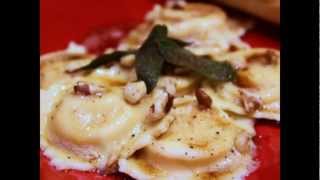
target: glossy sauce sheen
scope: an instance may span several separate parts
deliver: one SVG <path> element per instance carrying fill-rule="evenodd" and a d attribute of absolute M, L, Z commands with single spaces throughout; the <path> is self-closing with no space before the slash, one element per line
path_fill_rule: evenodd
<path fill-rule="evenodd" d="M 119 39 L 127 33 L 129 29 L 139 22 L 143 21 L 143 16 L 147 11 L 151 9 L 153 4 L 160 1 L 150 0 L 142 0 L 132 1 L 126 0 L 93 2 L 89 1 L 80 1 L 71 0 L 67 1 L 57 0 L 56 1 L 50 0 L 45 1 L 41 0 L 41 21 L 41 32 L 40 36 L 41 40 L 40 54 L 65 48 L 69 41 L 73 40 L 79 43 L 83 43 L 91 51 L 100 54 L 105 47 L 111 47 L 116 45 Z M 280 179 L 280 130 L 279 126 L 272 122 L 262 121 L 258 121 L 255 128 L 257 133 L 255 140 L 257 147 L 257 154 L 256 158 L 260 165 L 258 169 L 247 177 L 246 180 L 276 180 Z M 131 179 L 127 176 L 120 174 L 109 176 L 103 176 L 93 172 L 83 172 L 74 170 L 68 171 L 57 171 L 54 167 L 50 166 L 47 158 L 40 153 L 40 180 L 106 180 Z M 248 32 L 242 39 L 254 47 L 280 48 L 279 37 L 269 33 L 265 28 L 257 28 Z M 125 8 L 127 13 L 122 13 Z M 60 5 L 63 5 L 62 9 Z"/>

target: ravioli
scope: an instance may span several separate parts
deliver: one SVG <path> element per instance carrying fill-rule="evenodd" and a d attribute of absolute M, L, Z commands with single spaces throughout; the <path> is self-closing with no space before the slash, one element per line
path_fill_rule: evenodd
<path fill-rule="evenodd" d="M 44 55 L 40 57 L 40 85 L 41 89 L 46 89 L 57 82 L 63 80 L 70 80 L 78 78 L 88 78 L 94 81 L 101 83 L 118 86 L 127 84 L 127 82 L 136 80 L 135 70 L 122 67 L 117 63 L 112 63 L 103 67 L 98 68 L 94 72 L 86 73 L 82 72 L 78 73 L 70 73 L 68 72 L 80 67 L 86 65 L 92 61 L 96 56 L 94 55 L 88 54 L 74 53 L 66 51 L 61 51 L 59 52 L 51 53 Z"/>
<path fill-rule="evenodd" d="M 239 39 L 245 33 L 246 29 L 250 28 L 252 23 L 249 21 L 242 21 L 229 18 L 222 9 L 216 6 L 199 3 L 182 3 L 178 8 L 174 8 L 175 5 L 170 5 L 170 3 L 164 6 L 156 5 L 152 11 L 147 14 L 145 22 L 141 24 L 136 28 L 130 32 L 128 36 L 119 44 L 118 48 L 124 50 L 139 47 L 151 30 L 154 25 L 158 24 L 162 24 L 167 26 L 169 30 L 169 36 L 172 37 L 184 40 L 191 43 L 187 48 L 193 52 L 200 55 L 214 54 L 216 53 L 229 51 L 230 47 L 241 49 L 245 49 L 250 46 Z"/>
<path fill-rule="evenodd" d="M 241 171 L 247 172 L 255 167 L 252 158 L 252 154 L 254 150 L 253 142 L 250 140 L 253 135 L 246 131 L 246 129 L 239 126 L 227 115 L 215 108 L 203 111 L 199 110 L 195 101 L 182 105 L 174 106 L 172 111 L 165 118 L 173 117 L 175 119 L 167 132 L 162 135 L 158 138 L 150 145 L 138 152 L 128 159 L 123 159 L 119 160 L 119 170 L 137 179 L 207 179 L 199 177 L 208 176 L 208 179 L 224 179 L 222 178 L 240 175 L 234 172 Z M 241 136 L 248 138 L 242 149 L 235 145 Z"/>
<path fill-rule="evenodd" d="M 178 66 L 165 66 L 161 76 L 152 92 L 147 95 L 144 81 L 138 81 L 134 66 L 136 58 L 134 54 L 122 58 L 85 72 L 70 73 L 75 69 L 86 65 L 96 57 L 96 55 L 74 52 L 67 50 L 40 56 L 40 139 L 42 152 L 50 158 L 50 163 L 58 169 L 73 169 L 85 171 L 98 171 L 106 174 L 119 171 L 137 179 L 179 179 L 202 180 L 210 179 L 219 180 L 241 179 L 256 168 L 257 164 L 254 160 L 255 146 L 252 139 L 255 135 L 254 123 L 256 119 L 263 118 L 280 121 L 280 55 L 278 50 L 262 48 L 252 48 L 240 39 L 251 25 L 251 21 L 231 18 L 220 7 L 204 4 L 179 1 L 178 4 L 170 2 L 163 6 L 157 5 L 148 13 L 144 22 L 130 32 L 119 44 L 116 50 L 128 50 L 139 48 L 155 24 L 162 24 L 168 27 L 169 36 L 189 43 L 185 48 L 197 55 L 206 55 L 217 61 L 225 61 L 232 65 L 237 75 L 236 81 L 219 83 L 210 82 L 200 75 Z M 203 109 L 197 90 L 204 93 L 208 101 Z M 83 46 L 74 47 L 75 51 L 84 51 Z M 106 53 L 114 50 L 107 48 Z"/>
<path fill-rule="evenodd" d="M 104 170 L 113 165 L 120 157 L 125 158 L 129 156 L 137 150 L 150 143 L 155 136 L 158 136 L 168 128 L 171 120 L 166 119 L 157 123 L 149 124 L 145 122 L 145 117 L 153 100 L 153 96 L 146 97 L 139 105 L 132 106 L 124 101 L 121 87 L 105 87 L 99 95 L 92 95 L 86 96 L 75 94 L 73 86 L 76 81 L 72 81 L 63 81 L 52 86 L 47 90 L 41 90 L 41 129 L 40 133 L 41 137 L 41 146 L 45 154 L 52 158 L 51 163 L 60 169 L 72 168 L 77 167 L 83 170 Z"/>
<path fill-rule="evenodd" d="M 238 77 L 237 81 L 221 84 L 214 84 L 205 82 L 205 88 L 214 101 L 223 109 L 230 112 L 254 118 L 263 118 L 273 120 L 280 120 L 280 55 L 278 51 L 273 49 L 257 48 L 252 48 L 254 49 L 241 50 L 230 53 L 226 53 L 222 55 L 216 55 L 216 58 L 222 61 L 226 60 L 233 64 L 234 67 L 237 68 Z"/>
<path fill-rule="evenodd" d="M 66 72 L 68 68 L 73 68 L 82 66 L 90 62 L 94 56 L 94 55 L 85 54 L 77 53 L 72 53 L 65 51 L 58 51 L 60 52 L 55 52 L 43 55 L 40 58 L 40 88 L 43 89 L 47 89 L 51 85 L 62 79 L 70 79 L 73 77 L 66 73 Z"/>

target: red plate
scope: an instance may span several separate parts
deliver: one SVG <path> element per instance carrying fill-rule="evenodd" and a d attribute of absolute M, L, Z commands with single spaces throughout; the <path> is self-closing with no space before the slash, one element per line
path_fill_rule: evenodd
<path fill-rule="evenodd" d="M 128 0 L 106 1 L 70 0 L 66 1 L 60 0 L 41 0 L 40 5 L 40 54 L 65 48 L 70 40 L 81 43 L 85 43 L 90 49 L 98 52 L 108 46 L 114 46 L 123 35 L 132 27 L 136 24 L 142 21 L 145 13 L 152 8 L 153 4 L 162 0 L 138 0 L 132 1 Z M 255 140 L 257 147 L 257 154 L 256 158 L 260 165 L 258 169 L 247 177 L 246 180 L 280 180 L 280 127 L 272 122 L 260 121 L 256 125 L 257 137 L 256 135 Z M 40 153 L 40 180 L 109 180 L 124 179 L 129 178 L 121 174 L 106 177 L 95 173 L 75 171 L 58 171 L 53 167 L 48 164 L 48 159 Z M 242 38 L 254 47 L 267 47 L 279 49 L 280 45 L 278 36 L 270 34 L 269 30 L 275 27 L 264 26 L 250 31 Z"/>

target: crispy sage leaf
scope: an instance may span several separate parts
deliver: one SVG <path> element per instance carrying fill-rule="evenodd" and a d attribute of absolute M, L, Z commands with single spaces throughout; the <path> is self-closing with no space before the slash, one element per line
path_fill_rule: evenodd
<path fill-rule="evenodd" d="M 215 61 L 211 59 L 207 56 L 198 56 L 193 54 L 192 52 L 181 47 L 175 42 L 169 39 L 160 39 L 157 43 L 159 50 L 167 62 L 176 65 L 180 66 L 185 67 L 205 77 L 210 80 L 215 81 L 229 81 L 234 80 L 236 74 L 233 68 L 229 63 L 225 62 L 221 62 Z"/>
<path fill-rule="evenodd" d="M 168 37 L 168 30 L 166 26 L 162 25 L 156 25 L 152 30 L 148 37 L 138 50 L 122 51 L 118 51 L 100 56 L 95 59 L 89 64 L 74 70 L 71 72 L 94 69 L 109 62 L 118 60 L 122 57 L 129 54 L 136 54 L 136 61 L 135 66 L 138 79 L 144 81 L 147 87 L 147 93 L 151 92 L 153 88 L 157 85 L 157 83 L 165 64 L 181 66 L 191 70 L 213 81 L 229 81 L 235 79 L 235 71 L 229 63 L 225 62 L 218 62 L 213 60 L 208 56 L 197 56 L 190 51 L 183 48 L 191 44 L 191 43 L 174 38 Z"/>
<path fill-rule="evenodd" d="M 133 50 L 128 50 L 130 51 L 116 51 L 109 54 L 104 54 L 100 56 L 99 56 L 93 60 L 88 64 L 84 66 L 79 68 L 72 71 L 70 72 L 72 73 L 85 70 L 91 70 L 96 68 L 102 65 L 104 65 L 109 62 L 113 61 L 120 60 L 120 58 L 126 55 L 131 54 L 133 54 L 137 51 Z"/>
<path fill-rule="evenodd" d="M 138 79 L 143 81 L 146 83 L 147 91 L 148 93 L 152 91 L 152 90 L 156 85 L 159 78 L 160 77 L 163 66 L 165 60 L 164 59 L 161 55 L 159 51 L 157 46 L 157 42 L 158 40 L 166 38 L 168 31 L 167 33 L 167 28 L 164 26 L 158 25 L 153 28 L 153 29 L 146 40 L 138 51 L 137 53 L 135 66 Z"/>

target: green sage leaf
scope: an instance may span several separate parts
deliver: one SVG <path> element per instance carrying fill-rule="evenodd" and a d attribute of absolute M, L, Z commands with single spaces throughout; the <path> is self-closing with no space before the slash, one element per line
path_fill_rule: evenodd
<path fill-rule="evenodd" d="M 121 57 L 131 54 L 133 54 L 137 51 L 133 50 L 128 50 L 130 51 L 116 51 L 108 54 L 104 54 L 100 56 L 97 57 L 88 64 L 79 68 L 75 69 L 76 70 L 71 71 L 71 73 L 78 72 L 78 71 L 91 70 L 103 65 L 104 65 L 109 62 L 114 61 L 120 60 Z"/>
<path fill-rule="evenodd" d="M 160 39 L 166 38 L 168 32 L 166 26 L 156 25 L 151 32 L 146 40 L 138 51 L 137 53 L 135 66 L 138 79 L 143 81 L 146 83 L 147 91 L 148 93 L 152 91 L 152 90 L 156 85 L 161 74 L 164 62 L 164 58 L 161 55 L 158 49 L 157 45 L 157 41 Z"/>
<path fill-rule="evenodd" d="M 230 81 L 234 80 L 236 74 L 234 69 L 229 63 L 225 62 L 221 62 L 215 61 L 211 59 L 207 56 L 199 56 L 195 55 L 190 51 L 180 47 L 177 43 L 169 39 L 162 39 L 157 42 L 159 50 L 167 62 L 176 65 L 180 66 L 185 67 L 213 81 Z"/>

